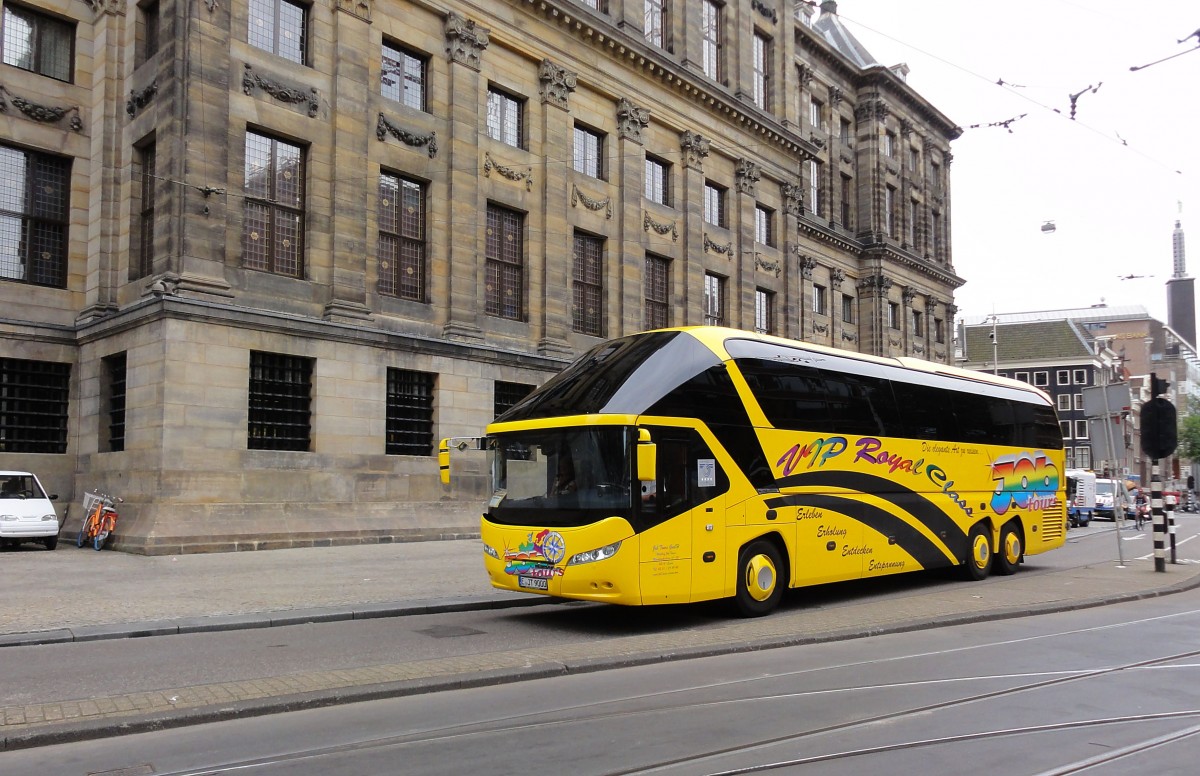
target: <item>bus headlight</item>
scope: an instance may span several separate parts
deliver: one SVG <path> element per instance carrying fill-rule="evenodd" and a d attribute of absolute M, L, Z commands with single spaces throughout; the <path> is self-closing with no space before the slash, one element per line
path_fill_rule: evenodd
<path fill-rule="evenodd" d="M 497 551 L 491 546 L 484 541 L 483 546 L 485 555 L 486 555 L 495 559 L 499 559 L 499 555 Z"/>
<path fill-rule="evenodd" d="M 620 541 L 589 551 L 576 554 L 569 559 L 567 563 L 568 566 L 585 564 L 610 558 L 615 555 L 621 545 Z"/>

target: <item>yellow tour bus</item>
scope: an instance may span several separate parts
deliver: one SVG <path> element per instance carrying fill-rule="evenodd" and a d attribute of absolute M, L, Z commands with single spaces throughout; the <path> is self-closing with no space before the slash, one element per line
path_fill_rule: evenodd
<path fill-rule="evenodd" d="M 1062 546 L 1066 533 L 1063 442 L 1054 405 L 1044 391 L 1016 381 L 910 358 L 882 358 L 721 327 L 688 327 L 638 333 L 598 345 L 488 425 L 479 446 L 487 451 L 493 493 L 480 522 L 486 570 L 494 588 L 633 606 L 732 599 L 741 615 L 758 616 L 774 609 L 787 588 L 954 566 L 969 580 L 1014 573 L 1025 557 Z M 457 440 L 441 441 L 442 481 L 449 482 L 449 449 Z"/>

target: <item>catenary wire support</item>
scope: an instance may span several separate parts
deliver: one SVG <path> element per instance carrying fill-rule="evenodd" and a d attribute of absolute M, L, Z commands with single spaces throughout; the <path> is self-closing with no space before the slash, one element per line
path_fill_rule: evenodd
<path fill-rule="evenodd" d="M 1154 566 L 1155 572 L 1165 572 L 1166 568 L 1165 547 L 1166 526 L 1163 505 L 1163 492 L 1159 459 L 1152 459 L 1151 496 L 1151 500 L 1153 527 Z"/>

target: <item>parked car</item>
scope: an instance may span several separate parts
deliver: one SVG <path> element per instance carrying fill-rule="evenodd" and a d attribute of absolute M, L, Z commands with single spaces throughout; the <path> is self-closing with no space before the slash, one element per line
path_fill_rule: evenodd
<path fill-rule="evenodd" d="M 52 501 L 58 498 L 57 494 L 47 495 L 40 482 L 33 473 L 18 471 L 0 471 L 0 545 L 10 546 L 29 541 L 40 542 L 50 551 L 56 548 L 60 527 L 59 520 Z"/>

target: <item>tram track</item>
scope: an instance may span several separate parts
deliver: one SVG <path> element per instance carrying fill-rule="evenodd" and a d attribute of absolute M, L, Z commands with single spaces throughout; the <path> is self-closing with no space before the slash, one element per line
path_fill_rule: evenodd
<path fill-rule="evenodd" d="M 993 674 L 764 694 L 752 691 L 741 696 L 699 702 L 690 697 L 693 693 L 737 686 L 750 690 L 755 685 L 807 674 L 855 668 L 855 662 L 730 680 L 519 714 L 307 749 L 269 757 L 226 762 L 215 766 L 166 772 L 168 776 L 202 776 L 270 769 L 274 767 L 391 750 L 398 756 L 415 747 L 456 747 L 485 739 L 503 740 L 509 736 L 569 734 L 572 728 L 588 729 L 609 720 L 677 713 L 681 711 L 814 696 L 889 690 L 920 684 L 968 683 L 1038 677 L 1012 686 L 900 709 L 784 735 L 766 736 L 728 746 L 712 747 L 685 756 L 602 771 L 605 776 L 627 776 L 683 772 L 720 776 L 777 771 L 818 763 L 847 763 L 872 755 L 1033 734 L 1152 722 L 1200 719 L 1200 708 L 1073 720 L 912 740 L 793 758 L 783 758 L 735 769 L 718 768 L 718 761 L 784 745 L 795 745 L 824 736 L 859 732 L 867 728 L 994 701 L 1065 684 L 1087 681 L 1126 671 L 1157 668 L 1200 656 L 1200 648 L 1097 668 L 1018 674 Z M 1072 774 L 1199 734 L 1199 723 L 1100 756 L 1063 764 L 1045 774 Z M 1001 640 L 949 650 L 942 653 L 1009 647 L 1016 642 L 1070 636 L 1093 629 L 1059 631 L 1016 640 Z M 919 653 L 889 658 L 897 661 L 921 659 L 930 655 Z M 1148 620 L 1112 624 L 1104 628 L 1136 626 Z M 1196 616 L 1199 609 L 1172 616 Z M 647 704 L 631 710 L 630 704 Z"/>

